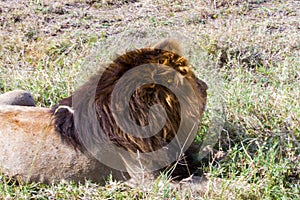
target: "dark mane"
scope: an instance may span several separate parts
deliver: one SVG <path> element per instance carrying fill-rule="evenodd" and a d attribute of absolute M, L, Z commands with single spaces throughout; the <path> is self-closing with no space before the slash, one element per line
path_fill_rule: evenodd
<path fill-rule="evenodd" d="M 161 64 L 175 70 L 184 76 L 189 82 L 194 89 L 199 105 L 199 111 L 202 115 L 205 106 L 207 85 L 202 81 L 196 78 L 195 74 L 191 70 L 187 60 L 183 57 L 169 50 L 164 50 L 159 45 L 159 49 L 150 47 L 127 52 L 123 55 L 118 56 L 106 69 L 102 69 L 74 93 L 83 97 L 80 103 L 94 102 L 98 121 L 104 132 L 113 143 L 130 151 L 150 152 L 161 148 L 173 139 L 179 127 L 181 118 L 180 113 L 181 108 L 177 98 L 169 89 L 161 85 L 153 84 L 147 84 L 137 89 L 130 98 L 130 117 L 138 125 L 147 125 L 149 118 L 148 114 L 151 106 L 155 104 L 161 104 L 167 113 L 167 120 L 163 129 L 155 135 L 148 138 L 144 138 L 134 137 L 122 131 L 118 126 L 112 114 L 110 102 L 112 92 L 117 82 L 125 73 L 134 68 L 146 64 L 152 65 Z M 62 139 L 76 148 L 84 149 L 78 133 L 75 128 L 74 119 L 72 108 L 72 102 L 74 95 L 67 98 L 63 99 L 55 106 L 51 110 L 54 117 L 55 128 L 57 132 L 61 134 Z M 166 68 L 166 79 L 173 76 L 172 72 Z M 95 89 L 95 96 L 89 97 L 88 92 Z M 135 74 L 133 78 L 140 78 L 143 74 Z M 89 137 L 90 133 L 87 131 L 84 136 Z M 149 73 L 152 73 L 150 66 Z"/>

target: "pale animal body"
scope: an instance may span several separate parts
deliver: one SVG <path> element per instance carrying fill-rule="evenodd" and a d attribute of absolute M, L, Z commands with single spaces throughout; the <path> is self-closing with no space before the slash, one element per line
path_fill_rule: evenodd
<path fill-rule="evenodd" d="M 40 182 L 48 183 L 55 182 L 62 180 L 73 180 L 76 182 L 83 182 L 87 179 L 101 183 L 112 173 L 115 179 L 123 180 L 126 175 L 116 171 L 104 165 L 92 157 L 76 150 L 72 147 L 63 143 L 60 135 L 54 131 L 53 121 L 51 121 L 52 114 L 48 108 L 43 108 L 5 105 L 0 107 L 0 155 L 0 159 L 1 171 L 11 177 L 17 178 L 18 180 Z"/>
<path fill-rule="evenodd" d="M 74 115 L 78 110 L 74 109 L 72 104 L 73 96 L 61 100 L 53 109 L 44 108 L 4 105 L 0 106 L 0 170 L 5 174 L 23 181 L 31 181 L 48 183 L 63 180 L 73 180 L 79 183 L 87 179 L 101 183 L 110 175 L 116 180 L 123 180 L 128 178 L 132 175 L 116 170 L 101 163 L 88 152 L 82 142 L 82 135 L 89 141 L 93 141 L 96 135 L 101 133 L 92 133 L 94 127 L 85 127 L 84 132 L 80 134 L 75 126 Z M 154 46 L 128 52 L 116 58 L 103 72 L 101 78 L 97 77 L 100 73 L 95 74 L 86 84 L 73 93 L 80 96 L 81 109 L 89 108 L 84 102 L 91 102 L 95 107 L 97 123 L 102 126 L 105 134 L 114 145 L 133 153 L 139 152 L 146 153 L 159 150 L 175 138 L 181 122 L 180 110 L 190 108 L 181 108 L 178 99 L 168 88 L 154 84 L 149 84 L 139 88 L 134 92 L 129 102 L 130 106 L 130 117 L 139 125 L 147 125 L 149 118 L 149 109 L 154 104 L 161 104 L 166 112 L 167 116 L 166 125 L 155 135 L 147 138 L 131 136 L 120 128 L 113 118 L 110 98 L 115 85 L 125 72 L 144 64 L 149 64 L 149 67 L 157 64 L 164 65 L 161 78 L 168 77 L 168 81 L 174 81 L 180 86 L 181 80 L 174 78 L 174 71 L 181 74 L 180 76 L 186 79 L 191 86 L 186 92 L 185 96 L 188 104 L 195 105 L 194 109 L 189 109 L 187 119 L 195 118 L 197 112 L 200 119 L 203 114 L 206 102 L 206 95 L 207 85 L 196 77 L 192 71 L 187 60 L 180 55 L 179 45 L 173 41 L 166 40 Z M 189 176 L 187 167 L 183 166 L 177 172 L 173 171 L 175 175 L 185 177 Z M 194 158 L 188 152 L 195 153 L 194 145 L 186 154 L 188 162 Z M 92 87 L 97 89 L 95 95 L 89 96 Z M 133 79 L 141 76 L 143 74 L 135 74 Z M 193 165 L 193 162 L 187 164 Z"/>

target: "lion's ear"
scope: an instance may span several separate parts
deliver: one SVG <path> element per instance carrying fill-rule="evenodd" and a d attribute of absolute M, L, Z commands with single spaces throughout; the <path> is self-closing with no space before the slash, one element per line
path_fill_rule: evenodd
<path fill-rule="evenodd" d="M 168 39 L 164 40 L 158 43 L 151 47 L 155 49 L 160 49 L 168 51 L 175 53 L 179 55 L 182 55 L 182 51 L 180 45 L 177 43 L 178 42 L 172 39 Z"/>

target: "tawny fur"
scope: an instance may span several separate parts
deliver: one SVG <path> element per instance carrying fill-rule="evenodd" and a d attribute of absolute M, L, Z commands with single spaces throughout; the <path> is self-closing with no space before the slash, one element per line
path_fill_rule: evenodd
<path fill-rule="evenodd" d="M 72 109 L 72 96 L 60 101 L 58 105 L 51 109 L 13 106 L 0 106 L 0 154 L 0 162 L 1 170 L 10 176 L 18 177 L 23 180 L 53 182 L 63 179 L 81 181 L 88 179 L 99 182 L 103 182 L 103 177 L 107 177 L 111 171 L 114 179 L 120 180 L 125 178 L 124 174 L 105 166 L 89 155 L 82 144 L 74 123 L 74 113 Z M 149 152 L 162 148 L 175 137 L 180 123 L 180 106 L 177 98 L 170 90 L 159 85 L 151 84 L 143 86 L 135 91 L 130 100 L 130 110 L 131 116 L 137 124 L 144 125 L 148 123 L 148 115 L 149 109 L 153 104 L 158 103 L 162 105 L 166 111 L 168 117 L 165 125 L 159 133 L 149 138 L 132 137 L 120 129 L 112 116 L 110 104 L 111 94 L 115 84 L 124 73 L 137 66 L 144 64 L 162 64 L 176 70 L 186 78 L 192 87 L 197 99 L 190 99 L 190 103 L 200 102 L 197 111 L 202 115 L 206 102 L 206 84 L 197 78 L 190 68 L 187 60 L 180 55 L 180 50 L 175 42 L 167 40 L 152 47 L 131 51 L 116 58 L 103 72 L 99 81 L 99 73 L 94 76 L 85 84 L 74 93 L 89 98 L 88 94 L 90 89 L 95 87 L 96 80 L 96 95 L 91 100 L 95 105 L 98 121 L 104 132 L 113 143 L 131 152 Z M 81 98 L 81 103 L 89 102 L 90 99 Z M 92 140 L 89 130 L 84 135 Z M 186 173 L 185 169 L 181 172 Z"/>
<path fill-rule="evenodd" d="M 69 146 L 62 143 L 61 136 L 55 130 L 50 109 L 44 108 L 17 106 L 10 106 L 6 105 L 0 107 L 0 167 L 0 171 L 9 176 L 17 179 L 21 181 L 29 181 L 49 183 L 63 180 L 73 180 L 76 182 L 83 182 L 87 179 L 104 184 L 105 179 L 112 173 L 114 179 L 122 180 L 127 176 L 107 167 L 88 155 L 82 153 Z"/>

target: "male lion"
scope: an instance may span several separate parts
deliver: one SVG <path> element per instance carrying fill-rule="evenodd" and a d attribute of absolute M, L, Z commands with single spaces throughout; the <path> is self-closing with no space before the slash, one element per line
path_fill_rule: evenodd
<path fill-rule="evenodd" d="M 185 142 L 189 144 L 195 138 L 189 138 L 190 131 L 198 129 L 196 121 L 201 118 L 206 102 L 206 95 L 207 86 L 203 81 L 199 80 L 191 70 L 187 60 L 183 57 L 177 43 L 171 40 L 166 40 L 156 45 L 128 52 L 118 57 L 106 68 L 101 70 L 71 96 L 61 100 L 53 109 L 12 106 L 1 106 L 0 111 L 0 170 L 10 176 L 17 177 L 23 180 L 47 182 L 54 182 L 63 179 L 78 181 L 83 181 L 87 179 L 101 183 L 110 173 L 114 179 L 120 180 L 135 176 L 137 166 L 139 155 L 148 155 L 152 152 L 157 152 L 165 148 L 181 154 L 186 148 Z M 110 144 L 121 151 L 128 152 L 130 156 L 118 155 L 117 164 L 125 167 L 111 165 L 105 162 L 110 159 L 110 149 L 98 149 L 96 145 L 110 146 L 105 143 Z M 160 121 L 164 121 L 163 127 L 148 137 L 130 134 L 145 129 L 149 127 L 150 132 L 160 126 Z M 155 169 L 160 158 L 151 157 L 146 157 L 151 164 L 143 166 L 146 172 L 151 172 L 153 165 Z M 122 93 L 128 93 L 130 98 L 120 99 L 129 105 L 124 107 L 121 100 L 114 102 L 114 96 Z M 188 176 L 186 166 L 175 169 L 174 174 L 184 177 Z M 140 85 L 132 91 L 128 85 L 136 80 L 148 82 L 146 84 Z M 121 81 L 127 72 L 131 75 Z M 193 157 L 187 153 L 187 162 Z M 182 97 L 175 94 L 172 89 L 176 90 Z M 159 110 L 156 105 L 160 105 L 164 111 Z M 191 147 L 187 152 L 196 151 Z M 181 102 L 192 106 L 182 106 Z M 181 142 L 182 138 L 188 141 Z M 130 173 L 122 173 L 122 170 Z M 180 136 L 179 132 L 184 132 Z M 169 159 L 167 154 L 165 159 Z M 161 80 L 162 84 L 158 84 Z"/>

